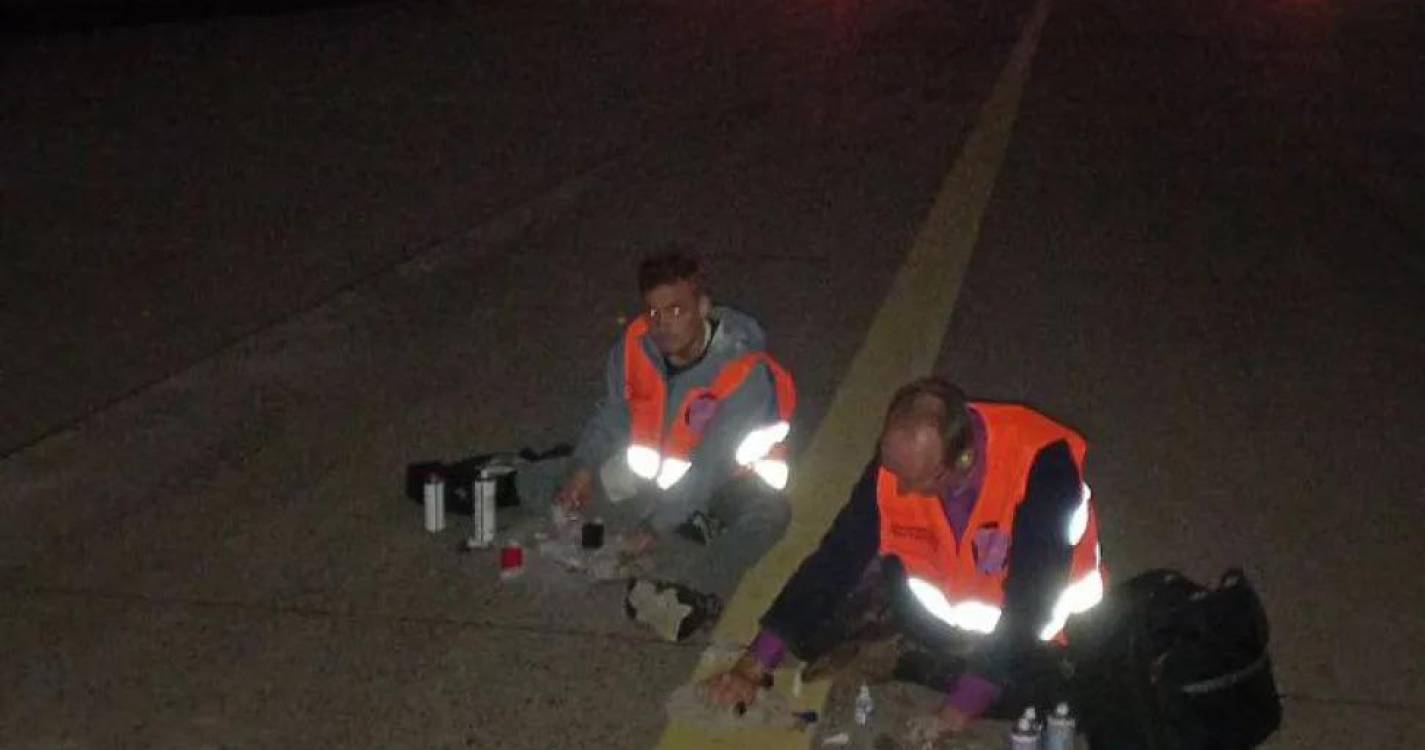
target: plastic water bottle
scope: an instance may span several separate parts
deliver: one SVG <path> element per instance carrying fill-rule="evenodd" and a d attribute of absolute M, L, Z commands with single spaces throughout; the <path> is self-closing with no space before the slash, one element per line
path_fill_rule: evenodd
<path fill-rule="evenodd" d="M 496 529 L 496 482 L 493 473 L 487 469 L 482 469 L 477 474 L 472 484 L 472 522 L 471 533 L 466 546 L 473 548 L 484 548 L 494 545 Z"/>
<path fill-rule="evenodd" d="M 864 683 L 860 687 L 854 703 L 854 721 L 859 726 L 865 726 L 869 723 L 874 712 L 874 702 L 868 686 Z"/>
<path fill-rule="evenodd" d="M 1076 722 L 1070 711 L 1069 705 L 1065 702 L 1060 702 L 1048 718 L 1044 738 L 1044 750 L 1073 750 L 1076 727 Z"/>
<path fill-rule="evenodd" d="M 424 521 L 426 530 L 433 533 L 442 531 L 445 527 L 444 481 L 439 475 L 432 474 L 427 476 L 424 487 L 423 500 L 425 518 Z"/>
<path fill-rule="evenodd" d="M 1011 730 L 1009 747 L 1013 750 L 1040 750 L 1040 743 L 1041 733 L 1037 716 L 1033 707 L 1028 707 Z"/>

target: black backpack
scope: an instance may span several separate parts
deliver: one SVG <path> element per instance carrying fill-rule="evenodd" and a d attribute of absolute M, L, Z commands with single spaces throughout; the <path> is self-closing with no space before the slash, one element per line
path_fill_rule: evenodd
<path fill-rule="evenodd" d="M 1208 589 L 1171 570 L 1152 570 L 1112 588 L 1099 605 L 1069 621 L 1067 632 L 1072 670 L 1071 693 L 1081 729 L 1093 750 L 1241 750 L 1257 746 L 1280 726 L 1281 708 L 1267 649 L 1268 627 L 1265 613 L 1254 590 L 1239 568 L 1225 572 L 1216 588 Z"/>

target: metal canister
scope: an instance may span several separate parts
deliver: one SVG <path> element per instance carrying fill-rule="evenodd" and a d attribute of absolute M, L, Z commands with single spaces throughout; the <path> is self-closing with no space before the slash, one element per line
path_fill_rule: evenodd
<path fill-rule="evenodd" d="M 445 527 L 444 479 L 438 474 L 432 473 L 427 476 L 423 491 L 423 499 L 425 522 L 425 530 L 433 533 L 442 531 Z"/>
<path fill-rule="evenodd" d="M 1044 750 L 1073 750 L 1076 727 L 1076 722 L 1067 703 L 1061 702 L 1049 716 L 1044 734 L 1043 743 Z"/>
<path fill-rule="evenodd" d="M 482 548 L 491 546 L 494 542 L 496 531 L 496 474 L 487 469 L 482 469 L 477 472 L 471 487 L 472 509 L 472 531 L 467 543 L 470 547 Z"/>
<path fill-rule="evenodd" d="M 1016 723 L 1011 729 L 1009 746 L 1010 750 L 1040 750 L 1041 730 L 1033 707 L 1028 707 Z"/>

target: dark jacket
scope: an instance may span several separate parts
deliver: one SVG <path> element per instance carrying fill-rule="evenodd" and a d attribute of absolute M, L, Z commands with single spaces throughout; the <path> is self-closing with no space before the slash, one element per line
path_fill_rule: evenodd
<path fill-rule="evenodd" d="M 995 631 L 979 642 L 969 661 L 968 670 L 1000 685 L 1011 679 L 1019 654 L 1038 643 L 1038 631 L 1049 618 L 1054 601 L 1067 582 L 1072 550 L 1063 532 L 1080 500 L 1081 479 L 1067 445 L 1061 441 L 1042 448 L 1031 467 L 1024 501 L 1017 509 L 1012 528 L 1003 612 Z M 852 592 L 879 551 L 880 525 L 876 489 L 879 459 L 872 459 L 817 549 L 803 561 L 760 622 L 763 628 L 779 636 L 792 654 L 804 660 L 814 656 L 806 648 L 830 621 L 839 603 Z"/>

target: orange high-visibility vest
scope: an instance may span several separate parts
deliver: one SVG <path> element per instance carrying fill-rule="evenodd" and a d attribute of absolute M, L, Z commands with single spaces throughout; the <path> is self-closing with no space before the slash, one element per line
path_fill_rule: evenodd
<path fill-rule="evenodd" d="M 662 490 L 671 487 L 691 468 L 691 458 L 702 438 L 702 432 L 691 425 L 691 411 L 699 401 L 718 401 L 735 392 L 758 365 L 764 365 L 773 375 L 777 410 L 776 419 L 754 429 L 742 439 L 735 456 L 738 465 L 754 472 L 775 489 L 782 489 L 788 480 L 785 441 L 796 402 L 795 384 L 790 374 L 766 352 L 749 352 L 726 364 L 710 386 L 690 389 L 674 412 L 676 416 L 665 429 L 668 387 L 662 373 L 643 345 L 651 325 L 647 315 L 642 315 L 628 326 L 624 340 L 624 394 L 630 410 L 630 442 L 626 457 L 629 468 L 637 475 L 655 481 Z"/>
<path fill-rule="evenodd" d="M 900 557 L 913 595 L 934 615 L 954 627 L 981 633 L 992 633 L 1002 610 L 1008 566 L 987 574 L 976 566 L 972 542 L 978 529 L 994 527 L 1006 535 L 1012 534 L 1015 513 L 1024 499 L 1030 470 L 1040 450 L 1058 441 L 1066 442 L 1082 479 L 1086 444 L 1080 434 L 1024 406 L 975 402 L 970 405 L 982 418 L 987 433 L 985 451 L 986 470 L 983 483 L 965 530 L 958 544 L 939 496 L 897 493 L 896 476 L 883 467 L 878 473 L 877 496 L 880 518 L 880 555 Z M 1041 640 L 1061 639 L 1066 617 L 1088 609 L 1102 599 L 1103 577 L 1096 518 L 1085 482 L 1078 507 L 1064 530 L 1066 543 L 1073 546 L 1069 575 L 1047 622 L 1040 624 Z"/>

